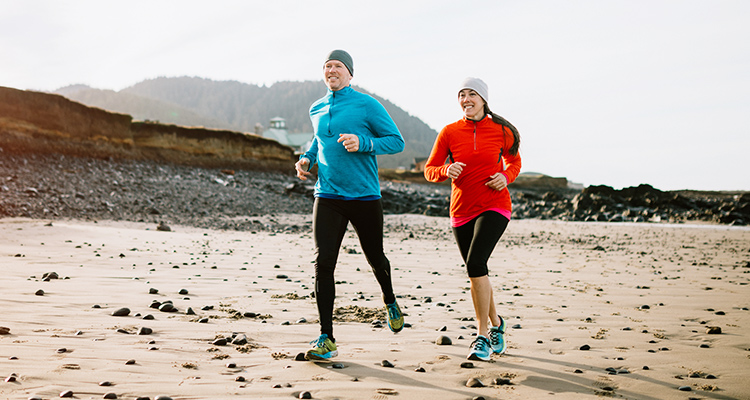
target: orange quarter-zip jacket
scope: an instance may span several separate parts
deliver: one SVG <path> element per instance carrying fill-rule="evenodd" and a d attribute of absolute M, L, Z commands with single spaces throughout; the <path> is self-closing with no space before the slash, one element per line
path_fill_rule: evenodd
<path fill-rule="evenodd" d="M 481 121 L 475 121 L 464 118 L 443 128 L 437 138 L 425 167 L 424 177 L 430 182 L 441 182 L 448 178 L 447 173 L 448 165 L 453 162 L 463 162 L 465 166 L 460 176 L 452 181 L 450 216 L 457 219 L 471 217 L 491 209 L 507 210 L 509 216 L 512 210 L 510 194 L 507 188 L 497 191 L 485 185 L 495 173 L 499 172 L 504 174 L 509 184 L 515 180 L 520 172 L 521 166 L 520 154 L 512 155 L 507 151 L 514 143 L 513 135 L 510 129 L 492 121 L 491 116 L 486 116 Z"/>

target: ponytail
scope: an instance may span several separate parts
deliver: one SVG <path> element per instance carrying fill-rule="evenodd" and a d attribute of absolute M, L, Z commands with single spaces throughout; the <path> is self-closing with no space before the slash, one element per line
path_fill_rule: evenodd
<path fill-rule="evenodd" d="M 514 140 L 513 144 L 508 150 L 509 154 L 513 155 L 517 155 L 519 150 L 520 142 L 520 135 L 516 127 L 507 120 L 501 116 L 491 111 L 486 103 L 484 109 L 486 115 L 491 115 L 492 121 L 507 128 L 511 130 Z"/>

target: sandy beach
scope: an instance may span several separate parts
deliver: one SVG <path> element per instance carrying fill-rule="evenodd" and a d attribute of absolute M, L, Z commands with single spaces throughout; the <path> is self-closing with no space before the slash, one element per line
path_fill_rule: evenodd
<path fill-rule="evenodd" d="M 464 365 L 475 328 L 468 279 L 445 218 L 388 214 L 385 248 L 394 269 L 394 286 L 409 326 L 397 334 L 372 321 L 385 318 L 379 291 L 351 228 L 339 258 L 335 329 L 340 355 L 331 361 L 317 363 L 294 360 L 318 336 L 317 311 L 313 297 L 313 242 L 310 233 L 237 232 L 174 226 L 166 233 L 150 223 L 64 220 L 0 219 L 0 399 L 61 398 L 173 399 L 294 398 L 331 399 L 576 399 L 608 397 L 622 399 L 750 399 L 750 285 L 750 228 L 697 224 L 584 223 L 514 219 L 489 264 L 499 312 L 509 321 L 509 351 L 488 361 Z M 276 215 L 304 226 L 310 216 Z M 151 306 L 171 301 L 176 312 Z M 248 343 L 224 344 L 216 339 L 243 339 Z M 440 335 L 451 339 L 452 345 L 435 344 Z M 126 316 L 114 316 L 122 308 L 130 309 Z"/>

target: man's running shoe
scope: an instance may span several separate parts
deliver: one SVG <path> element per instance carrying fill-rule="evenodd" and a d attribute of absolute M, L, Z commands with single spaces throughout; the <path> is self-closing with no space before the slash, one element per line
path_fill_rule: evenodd
<path fill-rule="evenodd" d="M 485 336 L 479 335 L 472 343 L 470 347 L 471 350 L 467 359 L 474 360 L 489 361 L 492 351 L 489 340 Z"/>
<path fill-rule="evenodd" d="M 502 354 L 506 351 L 507 345 L 505 339 L 506 325 L 506 321 L 500 316 L 501 322 L 500 326 L 495 327 L 491 327 L 489 333 L 489 340 L 493 353 Z"/>
<path fill-rule="evenodd" d="M 403 315 L 396 301 L 391 304 L 386 304 L 386 310 L 388 318 L 388 325 L 391 330 L 396 333 L 402 330 L 404 325 L 404 320 Z"/>
<path fill-rule="evenodd" d="M 324 360 L 329 359 L 338 355 L 336 344 L 329 338 L 327 334 L 321 334 L 318 339 L 312 341 L 313 348 L 306 352 L 306 360 Z"/>

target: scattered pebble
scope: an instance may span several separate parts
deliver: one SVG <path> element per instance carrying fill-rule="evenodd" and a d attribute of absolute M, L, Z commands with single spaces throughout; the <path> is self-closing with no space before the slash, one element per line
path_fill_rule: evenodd
<path fill-rule="evenodd" d="M 680 386 L 678 389 L 678 390 L 683 391 L 692 391 L 692 390 L 691 386 Z"/>
<path fill-rule="evenodd" d="M 112 314 L 112 316 L 125 316 L 129 315 L 131 310 L 128 308 L 124 307 L 114 311 Z"/>
<path fill-rule="evenodd" d="M 394 366 L 390 361 L 386 360 L 382 360 L 381 362 L 381 366 L 388 368 L 394 368 Z"/>
<path fill-rule="evenodd" d="M 295 357 L 295 361 L 307 361 L 306 357 L 304 352 L 299 352 Z"/>
<path fill-rule="evenodd" d="M 460 364 L 460 368 L 462 368 L 469 369 L 474 368 L 474 364 L 471 362 L 470 362 L 466 361 L 468 362 L 463 362 Z"/>
<path fill-rule="evenodd" d="M 10 328 L 2 326 L 0 326 L 0 333 L 1 335 L 5 335 L 10 334 Z"/>
<path fill-rule="evenodd" d="M 512 385 L 512 383 L 510 379 L 504 378 L 495 378 L 494 383 L 496 385 Z"/>
<path fill-rule="evenodd" d="M 151 328 L 145 327 L 141 327 L 138 332 L 138 335 L 149 335 L 153 333 L 153 331 Z"/>
<path fill-rule="evenodd" d="M 115 392 L 109 392 L 103 395 L 103 399 L 116 399 L 118 398 Z"/>
<path fill-rule="evenodd" d="M 485 387 L 484 383 L 478 378 L 470 378 L 466 383 L 465 387 Z"/>
<path fill-rule="evenodd" d="M 311 393 L 307 391 L 302 391 L 304 392 L 299 393 L 298 398 L 301 399 L 312 399 L 312 397 Z"/>
<path fill-rule="evenodd" d="M 133 365 L 137 362 L 133 359 L 131 359 L 125 362 L 126 365 Z"/>
<path fill-rule="evenodd" d="M 61 392 L 59 395 L 60 398 L 66 398 L 73 397 L 74 394 L 71 390 L 68 390 Z"/>
<path fill-rule="evenodd" d="M 580 345 L 579 350 L 586 351 L 591 349 L 590 345 L 586 344 L 581 346 Z"/>
<path fill-rule="evenodd" d="M 711 327 L 707 327 L 706 333 L 709 334 L 721 334 L 722 332 L 722 331 L 721 327 L 715 326 L 709 326 Z"/>
<path fill-rule="evenodd" d="M 423 373 L 427 371 L 422 367 L 420 366 L 415 369 L 415 372 L 418 372 Z"/>
<path fill-rule="evenodd" d="M 46 293 L 41 289 L 40 289 L 35 292 L 35 295 L 40 296 L 42 296 Z"/>
<path fill-rule="evenodd" d="M 442 335 L 437 338 L 435 343 L 438 345 L 452 345 L 452 341 L 449 336 Z"/>

